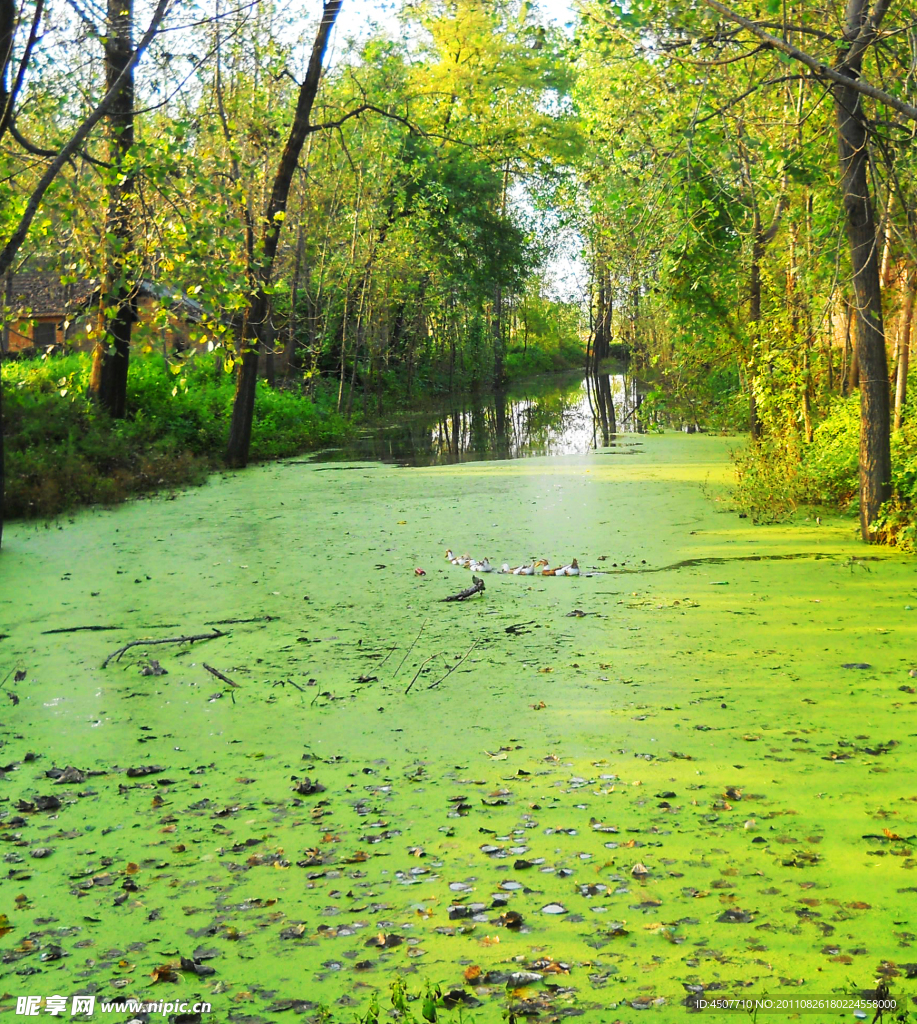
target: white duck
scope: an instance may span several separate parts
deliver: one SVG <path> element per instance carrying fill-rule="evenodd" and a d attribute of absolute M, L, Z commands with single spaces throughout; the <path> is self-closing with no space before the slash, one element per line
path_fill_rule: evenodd
<path fill-rule="evenodd" d="M 521 575 L 526 576 L 533 575 L 544 566 L 549 565 L 546 559 L 538 559 L 515 567 L 510 567 L 507 562 L 503 564 L 500 571 L 505 574 Z"/>
<path fill-rule="evenodd" d="M 551 576 L 576 576 L 580 575 L 580 569 L 576 558 L 574 558 L 570 564 L 561 566 L 554 569 L 546 569 L 542 571 L 542 575 Z"/>
<path fill-rule="evenodd" d="M 487 573 L 495 571 L 488 558 L 486 557 L 481 561 L 473 560 L 465 567 L 470 569 L 474 573 Z"/>
<path fill-rule="evenodd" d="M 447 549 L 445 556 L 446 558 L 451 564 L 462 567 L 469 567 L 473 560 L 466 554 L 462 556 L 458 557 L 454 555 L 451 549 Z"/>

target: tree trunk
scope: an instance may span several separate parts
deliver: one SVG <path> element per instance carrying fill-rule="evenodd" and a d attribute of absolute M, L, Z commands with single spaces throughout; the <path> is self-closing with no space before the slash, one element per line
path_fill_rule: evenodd
<path fill-rule="evenodd" d="M 612 303 L 609 286 L 608 272 L 603 260 L 599 260 L 597 265 L 596 272 L 598 287 L 597 306 L 595 319 L 593 353 L 593 361 L 596 374 L 601 363 L 609 356 L 611 337 Z"/>
<path fill-rule="evenodd" d="M 3 405 L 3 388 L 2 375 L 3 361 L 7 351 L 9 325 L 4 323 L 2 336 L 0 336 L 0 547 L 2 547 L 2 539 L 4 519 L 5 491 L 5 451 Z M 3 306 L 8 309 L 10 303 L 10 292 L 12 280 L 12 271 L 10 270 L 4 275 Z"/>
<path fill-rule="evenodd" d="M 906 286 L 906 294 L 897 367 L 894 418 L 894 430 L 900 430 L 903 420 L 903 411 L 907 398 L 907 380 L 909 368 L 909 354 L 915 296 L 917 289 L 917 271 L 912 271 L 908 278 Z"/>
<path fill-rule="evenodd" d="M 285 358 L 285 375 L 289 376 L 293 371 L 302 371 L 302 365 L 301 346 L 298 341 L 297 333 L 300 273 L 304 257 L 303 210 L 301 210 L 297 233 L 297 239 L 294 266 L 291 284 L 291 294 L 290 311 L 287 326 L 287 342 Z"/>
<path fill-rule="evenodd" d="M 13 0 L 0 0 L 0 105 L 0 111 L 8 111 L 11 101 L 8 73 L 16 22 L 16 6 Z M 5 451 L 2 399 L 3 388 L 2 381 L 2 367 L 8 326 L 3 324 L 4 338 L 0 340 L 0 546 L 2 546 L 2 538 L 4 517 Z M 12 271 L 10 269 L 4 276 L 4 306 L 8 306 L 8 294 Z"/>
<path fill-rule="evenodd" d="M 2 541 L 4 520 L 5 494 L 5 451 L 4 432 L 2 367 L 4 356 L 1 345 L 0 348 L 0 547 L 2 547 Z"/>
<path fill-rule="evenodd" d="M 493 382 L 496 387 L 501 387 L 505 382 L 504 351 L 503 324 L 503 291 L 502 286 L 497 284 L 495 292 L 492 321 L 493 348 L 494 362 Z"/>
<path fill-rule="evenodd" d="M 0 0 L 0 115 L 5 123 L 11 119 L 10 103 L 12 99 L 9 78 L 9 69 L 11 61 L 17 18 L 17 6 L 14 0 Z"/>
<path fill-rule="evenodd" d="M 749 282 L 749 321 L 752 350 L 747 369 L 747 383 L 749 394 L 749 428 L 752 440 L 757 443 L 763 435 L 763 424 L 761 420 L 755 393 L 756 370 L 755 347 L 759 340 L 761 313 L 761 272 L 760 267 L 764 252 L 760 221 L 756 211 Z"/>
<path fill-rule="evenodd" d="M 856 303 L 855 355 L 859 366 L 861 419 L 859 459 L 860 485 L 860 523 L 862 540 L 870 542 L 874 539 L 870 531 L 881 506 L 891 495 L 890 415 L 887 361 L 882 310 L 876 227 L 868 178 L 868 129 L 861 103 L 861 94 L 851 86 L 837 84 L 833 88 L 837 125 L 840 169 L 846 233 L 850 252 Z M 847 14 L 847 39 L 855 38 L 867 10 L 865 0 L 849 0 Z M 859 77 L 862 55 L 849 66 L 844 53 L 840 67 L 846 77 Z"/>
<path fill-rule="evenodd" d="M 126 410 L 127 381 L 132 327 L 137 318 L 136 283 L 129 280 L 132 243 L 131 209 L 134 187 L 134 174 L 123 170 L 134 142 L 134 76 L 131 70 L 121 84 L 108 115 L 111 163 L 106 228 L 108 243 L 106 272 L 99 302 L 98 340 L 94 349 L 89 388 L 90 395 L 115 418 L 123 418 Z M 111 90 L 129 65 L 132 55 L 133 0 L 108 0 L 108 34 L 105 41 L 106 86 Z"/>
<path fill-rule="evenodd" d="M 321 78 L 323 60 L 330 34 L 344 0 L 325 0 L 306 75 L 300 89 L 295 114 L 285 148 L 280 160 L 265 214 L 260 250 L 255 256 L 255 265 L 249 267 L 249 276 L 254 288 L 246 318 L 241 344 L 243 356 L 238 376 L 225 462 L 231 467 L 240 468 L 247 464 L 250 445 L 258 367 L 259 342 L 263 339 L 270 311 L 269 287 L 280 234 L 293 177 L 306 139 L 312 129 L 310 117 Z"/>

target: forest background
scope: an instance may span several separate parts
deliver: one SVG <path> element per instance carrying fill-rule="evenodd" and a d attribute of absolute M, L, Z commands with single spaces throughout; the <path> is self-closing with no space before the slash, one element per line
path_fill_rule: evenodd
<path fill-rule="evenodd" d="M 439 391 L 504 384 L 509 379 L 579 364 L 595 372 L 615 355 L 656 385 L 642 412 L 645 427 L 693 425 L 749 432 L 737 458 L 737 503 L 759 521 L 784 516 L 806 503 L 858 511 L 863 538 L 912 546 L 916 542 L 917 434 L 907 401 L 916 277 L 913 148 L 917 21 L 912 7 L 896 2 L 630 3 L 584 0 L 561 25 L 538 5 L 518 0 L 421 0 L 386 9 L 382 23 L 348 36 L 337 23 L 348 0 L 303 4 L 107 0 L 0 0 L 0 258 L 7 329 L 31 313 L 13 303 L 16 276 L 38 271 L 89 296 L 63 326 L 79 330 L 89 352 L 35 350 L 2 361 L 6 514 L 47 515 L 80 504 L 201 479 L 211 467 L 288 454 L 345 437 L 359 418 L 381 417 Z M 163 342 L 176 303 L 198 311 L 184 345 Z M 151 315 L 140 316 L 143 288 L 164 298 Z"/>

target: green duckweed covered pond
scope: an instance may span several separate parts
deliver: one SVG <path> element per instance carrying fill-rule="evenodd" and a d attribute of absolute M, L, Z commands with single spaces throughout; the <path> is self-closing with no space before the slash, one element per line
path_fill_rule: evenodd
<path fill-rule="evenodd" d="M 508 1008 L 529 1020 L 680 1021 L 689 990 L 712 995 L 857 993 L 884 975 L 899 998 L 917 994 L 915 707 L 917 580 L 912 559 L 855 544 L 849 521 L 757 529 L 728 509 L 730 440 L 698 435 L 617 436 L 617 445 L 586 454 L 403 468 L 373 463 L 279 463 L 228 476 L 174 498 L 143 501 L 47 527 L 13 525 L 1 564 L 0 639 L 0 1009 L 12 1015 L 18 995 L 211 1001 L 215 1021 L 327 1020 L 351 1020 L 400 976 L 412 994 L 436 982 L 455 1008 L 439 1018 L 499 1022 Z M 589 577 L 486 577 L 486 593 L 462 604 L 440 600 L 470 584 L 470 573 L 443 560 L 446 547 L 514 564 L 540 554 L 557 564 L 576 556 Z M 205 633 L 215 627 L 227 635 L 188 646 L 134 647 L 102 669 L 105 657 L 131 640 Z M 168 674 L 142 675 L 153 657 Z"/>

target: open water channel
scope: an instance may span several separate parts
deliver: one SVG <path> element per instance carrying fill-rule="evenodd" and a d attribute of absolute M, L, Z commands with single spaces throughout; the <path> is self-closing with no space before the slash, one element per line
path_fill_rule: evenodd
<path fill-rule="evenodd" d="M 397 429 L 362 438 L 359 448 L 216 476 L 204 487 L 44 524 L 11 524 L 0 568 L 0 1010 L 13 1016 L 18 997 L 65 995 L 211 1002 L 218 1021 L 350 1020 L 399 978 L 414 995 L 430 982 L 449 995 L 439 1019 L 497 1023 L 507 1010 L 531 1020 L 681 1021 L 686 997 L 778 993 L 795 997 L 852 996 L 884 977 L 905 1002 L 917 993 L 915 724 L 917 581 L 912 558 L 858 544 L 849 519 L 756 528 L 730 506 L 731 450 L 741 440 L 678 432 L 631 434 L 635 394 L 623 391 L 612 434 L 595 425 L 580 381 L 409 419 Z M 471 575 L 443 559 L 445 548 L 515 565 L 539 556 L 556 565 L 578 558 L 580 578 L 487 575 L 485 593 L 466 602 L 444 603 Z M 219 632 L 192 645 L 140 643 L 102 664 L 127 643 Z M 812 1019 L 857 1019 L 852 1008 Z"/>

